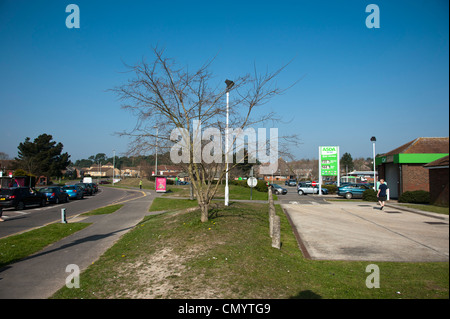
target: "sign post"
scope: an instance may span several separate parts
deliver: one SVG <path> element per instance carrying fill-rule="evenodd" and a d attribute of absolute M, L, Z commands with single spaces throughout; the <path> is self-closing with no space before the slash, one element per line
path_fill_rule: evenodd
<path fill-rule="evenodd" d="M 337 186 L 340 187 L 339 156 L 339 146 L 319 146 L 319 195 L 322 195 L 322 176 L 337 176 Z"/>

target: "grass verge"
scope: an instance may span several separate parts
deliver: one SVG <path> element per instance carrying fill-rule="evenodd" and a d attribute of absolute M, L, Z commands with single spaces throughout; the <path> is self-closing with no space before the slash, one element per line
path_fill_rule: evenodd
<path fill-rule="evenodd" d="M 365 284 L 368 274 L 365 269 L 372 262 L 336 261 L 315 261 L 305 259 L 301 254 L 289 223 L 280 207 L 276 206 L 277 214 L 281 217 L 282 245 L 280 250 L 272 248 L 269 230 L 267 204 L 232 202 L 226 208 L 221 202 L 211 211 L 214 217 L 205 223 L 200 223 L 200 212 L 178 210 L 163 214 L 148 216 L 131 231 L 126 234 L 80 276 L 80 289 L 61 288 L 52 298 L 286 298 L 348 298 L 449 298 L 449 263 L 409 263 L 377 262 L 381 276 L 379 289 L 368 289 Z M 157 205 L 175 208 L 187 203 L 176 199 L 165 199 Z"/>
<path fill-rule="evenodd" d="M 41 250 L 45 247 L 70 235 L 90 225 L 89 223 L 70 223 L 66 224 L 60 223 L 55 223 L 43 227 L 20 234 L 7 237 L 0 240 L 0 268 L 20 260 L 28 256 Z"/>
<path fill-rule="evenodd" d="M 404 206 L 410 208 L 417 209 L 425 211 L 437 213 L 442 214 L 449 215 L 449 207 L 444 207 L 432 205 L 420 204 L 408 204 L 401 203 L 397 204 L 400 206 Z"/>
<path fill-rule="evenodd" d="M 123 204 L 115 204 L 117 205 L 112 205 L 104 207 L 99 208 L 83 214 L 80 215 L 84 216 L 88 216 L 97 215 L 109 214 L 113 213 L 122 207 L 123 207 Z"/>

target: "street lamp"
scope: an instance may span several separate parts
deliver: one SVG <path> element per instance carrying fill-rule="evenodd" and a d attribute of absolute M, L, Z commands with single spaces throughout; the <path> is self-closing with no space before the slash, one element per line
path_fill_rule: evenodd
<path fill-rule="evenodd" d="M 157 168 L 157 159 L 158 151 L 157 153 L 158 141 L 158 127 L 156 126 L 153 127 L 156 129 L 155 146 L 155 184 L 156 184 Z"/>
<path fill-rule="evenodd" d="M 115 150 L 113 150 L 113 184 L 114 186 L 115 178 Z"/>
<path fill-rule="evenodd" d="M 375 151 L 375 147 L 376 137 L 374 136 L 372 136 L 370 140 L 373 144 L 373 164 L 374 180 L 374 189 L 376 192 L 376 168 L 375 157 L 376 155 Z"/>
<path fill-rule="evenodd" d="M 226 79 L 228 80 L 225 80 L 226 88 L 226 130 L 225 135 L 226 133 L 226 138 L 225 142 L 226 144 L 225 148 L 226 174 L 225 196 L 225 206 L 229 206 L 229 196 L 228 175 L 228 152 L 229 144 L 228 146 L 229 116 L 229 93 L 230 89 L 234 86 L 234 82 L 230 80 Z"/>

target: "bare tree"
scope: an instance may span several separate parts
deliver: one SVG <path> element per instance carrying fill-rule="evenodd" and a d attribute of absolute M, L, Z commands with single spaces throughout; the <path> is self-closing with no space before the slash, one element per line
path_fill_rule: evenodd
<path fill-rule="evenodd" d="M 127 83 L 112 89 L 125 104 L 121 108 L 131 111 L 137 118 L 136 126 L 130 131 L 117 134 L 131 138 L 130 152 L 140 154 L 152 151 L 156 148 L 156 133 L 158 148 L 166 151 L 173 147 L 177 137 L 184 141 L 187 152 L 183 163 L 190 178 L 201 212 L 201 222 L 208 221 L 209 206 L 226 172 L 226 165 L 222 153 L 224 145 L 221 138 L 209 136 L 206 140 L 200 139 L 202 145 L 195 145 L 195 134 L 201 134 L 198 122 L 203 130 L 214 129 L 224 135 L 226 131 L 225 119 L 227 115 L 225 97 L 227 90 L 233 91 L 233 97 L 229 104 L 229 127 L 234 128 L 234 132 L 267 122 L 278 120 L 273 112 L 256 117 L 253 113 L 257 108 L 284 91 L 274 85 L 274 78 L 282 71 L 285 66 L 273 72 L 267 72 L 261 75 L 256 72 L 252 75 L 245 75 L 233 80 L 234 87 L 225 86 L 223 81 L 217 81 L 209 70 L 212 60 L 206 63 L 193 73 L 187 67 L 179 68 L 173 59 L 165 58 L 164 51 L 156 48 L 153 50 L 155 58 L 151 63 L 143 60 L 135 65 L 127 67 L 133 76 Z M 199 148 L 201 155 L 214 155 L 215 161 L 197 160 Z M 246 158 L 242 158 L 230 164 L 228 171 L 235 165 Z M 236 149 L 239 138 L 235 135 L 232 141 Z M 255 155 L 248 152 L 247 158 Z M 211 144 L 218 146 L 210 148 Z"/>

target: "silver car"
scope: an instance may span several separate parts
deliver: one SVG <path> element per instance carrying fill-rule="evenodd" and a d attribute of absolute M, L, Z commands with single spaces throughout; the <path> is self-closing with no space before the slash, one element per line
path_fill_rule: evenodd
<path fill-rule="evenodd" d="M 299 195 L 314 194 L 318 194 L 319 192 L 319 188 L 316 186 L 313 187 L 311 182 L 299 182 L 298 186 L 297 187 L 297 191 Z M 328 190 L 326 188 L 322 188 L 322 194 L 328 194 Z"/>

